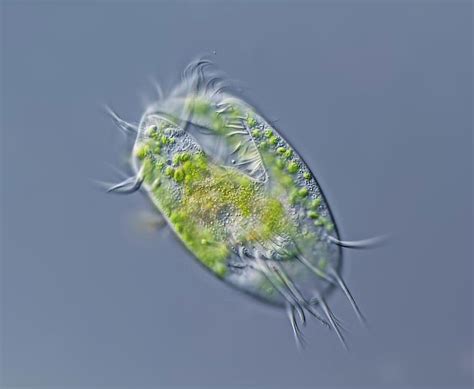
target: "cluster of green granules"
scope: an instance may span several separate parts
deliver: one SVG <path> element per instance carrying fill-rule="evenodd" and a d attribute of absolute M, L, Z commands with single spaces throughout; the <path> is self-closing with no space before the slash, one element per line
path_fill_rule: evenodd
<path fill-rule="evenodd" d="M 305 226 L 309 223 L 330 231 L 333 224 L 320 212 L 321 200 L 311 188 L 312 176 L 292 149 L 276 132 L 250 112 L 237 105 L 227 104 L 226 109 L 220 112 L 209 101 L 196 97 L 185 100 L 189 114 L 189 122 L 196 123 L 224 139 L 230 147 L 237 151 L 235 155 L 238 161 L 254 159 L 255 172 L 258 168 L 267 173 L 267 178 L 263 180 L 256 179 L 237 166 L 223 166 L 203 151 L 188 132 L 168 121 L 156 119 L 144 130 L 144 134 L 135 146 L 134 154 L 141 164 L 141 174 L 154 202 L 190 251 L 206 266 L 221 278 L 229 271 L 226 265 L 233 247 L 259 247 L 264 249 L 271 246 L 271 242 L 278 238 L 293 242 L 313 241 L 318 236 Z"/>
<path fill-rule="evenodd" d="M 201 262 L 220 276 L 224 276 L 227 270 L 225 265 L 229 255 L 229 242 L 241 245 L 250 242 L 264 241 L 277 235 L 290 235 L 294 233 L 294 226 L 288 222 L 289 216 L 282 203 L 278 198 L 265 193 L 264 184 L 255 181 L 236 169 L 223 167 L 214 163 L 201 151 L 173 151 L 174 140 L 187 135 L 182 133 L 174 137 L 167 136 L 162 129 L 152 125 L 147 131 L 147 136 L 135 149 L 135 154 L 142 164 L 144 182 L 149 186 L 154 201 L 171 223 L 171 225 L 186 245 L 198 258 Z"/>
<path fill-rule="evenodd" d="M 262 130 L 257 127 L 257 120 L 249 115 L 247 122 L 253 137 L 260 150 L 263 159 L 266 166 L 271 169 L 281 191 L 287 194 L 290 205 L 299 205 L 303 207 L 307 210 L 307 217 L 314 220 L 314 225 L 318 227 L 322 227 L 329 231 L 333 229 L 331 221 L 326 217 L 320 214 L 319 209 L 321 205 L 321 197 L 311 198 L 309 185 L 313 179 L 312 174 L 307 170 L 301 166 L 302 162 L 295 157 L 293 151 L 286 142 L 269 128 Z M 299 172 L 302 177 L 296 177 Z"/>

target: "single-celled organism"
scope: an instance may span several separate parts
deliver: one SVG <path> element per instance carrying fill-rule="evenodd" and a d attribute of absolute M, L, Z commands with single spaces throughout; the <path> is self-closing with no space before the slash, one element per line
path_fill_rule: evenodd
<path fill-rule="evenodd" d="M 334 330 L 345 346 L 340 324 L 326 302 L 329 291 L 337 288 L 344 293 L 360 319 L 364 319 L 341 275 L 342 259 L 341 247 L 356 247 L 373 242 L 349 242 L 340 240 L 337 227 L 326 199 L 314 175 L 298 153 L 266 119 L 252 106 L 232 92 L 212 68 L 212 64 L 206 60 L 193 61 L 185 71 L 182 82 L 165 97 L 161 97 L 146 110 L 137 127 L 126 122 L 110 111 L 115 123 L 125 132 L 136 137 L 131 160 L 135 175 L 110 188 L 111 192 L 132 193 L 142 188 L 178 238 L 203 266 L 223 281 L 264 302 L 286 309 L 297 342 L 302 343 L 301 326 L 305 324 L 308 314 Z"/>

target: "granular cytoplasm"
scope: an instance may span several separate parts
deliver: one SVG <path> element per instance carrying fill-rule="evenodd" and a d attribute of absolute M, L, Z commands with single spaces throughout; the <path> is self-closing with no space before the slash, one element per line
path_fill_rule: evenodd
<path fill-rule="evenodd" d="M 207 68 L 212 67 L 208 60 L 198 60 L 189 65 L 180 84 L 167 95 L 147 108 L 137 127 L 125 122 L 111 111 L 112 116 L 121 128 L 136 137 L 131 159 L 135 175 L 109 189 L 114 192 L 131 193 L 141 189 L 145 191 L 156 208 L 179 239 L 201 264 L 218 278 L 261 301 L 286 309 L 297 341 L 302 341 L 301 328 L 308 314 L 332 328 L 345 345 L 339 323 L 327 304 L 328 293 L 335 288 L 346 295 L 359 318 L 364 319 L 341 276 L 342 256 L 341 246 L 357 246 L 340 240 L 337 226 L 326 199 L 315 177 L 300 155 L 266 119 L 251 105 L 223 86 L 225 81 Z"/>

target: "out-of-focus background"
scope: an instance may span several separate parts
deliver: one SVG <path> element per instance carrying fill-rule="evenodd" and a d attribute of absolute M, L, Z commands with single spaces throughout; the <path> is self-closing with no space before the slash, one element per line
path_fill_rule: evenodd
<path fill-rule="evenodd" d="M 1 1 L 1 317 L 1 387 L 122 388 L 231 388 L 400 387 L 471 388 L 473 377 L 473 339 L 472 72 L 472 3 L 468 1 L 351 1 L 262 1 L 136 2 L 128 1 Z M 369 321 L 370 331 L 363 331 L 343 295 L 334 295 L 329 302 L 348 329 L 349 353 L 344 352 L 333 333 L 313 322 L 304 330 L 309 346 L 303 353 L 297 351 L 285 314 L 247 298 L 204 272 L 169 232 L 140 229 L 137 215 L 151 207 L 144 195 L 118 196 L 107 195 L 93 180 L 120 181 L 114 167 L 123 167 L 131 147 L 100 108 L 107 102 L 129 121 L 137 121 L 153 93 L 150 77 L 154 76 L 167 89 L 175 84 L 189 60 L 206 53 L 232 78 L 240 81 L 245 95 L 280 129 L 313 169 L 329 199 L 344 239 L 360 239 L 391 232 L 391 241 L 379 249 L 345 251 L 345 277 Z"/>

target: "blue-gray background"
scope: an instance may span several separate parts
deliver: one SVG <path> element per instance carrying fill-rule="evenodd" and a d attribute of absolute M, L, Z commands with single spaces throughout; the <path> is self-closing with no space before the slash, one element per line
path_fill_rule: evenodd
<path fill-rule="evenodd" d="M 2 1 L 1 252 L 1 384 L 5 387 L 175 387 L 333 387 L 470 387 L 473 378 L 472 293 L 472 5 L 468 1 L 334 2 L 132 2 Z M 92 179 L 119 180 L 111 166 L 123 166 L 129 146 L 100 109 L 102 103 L 110 104 L 129 120 L 139 120 L 150 87 L 149 76 L 154 76 L 166 86 L 173 86 L 187 62 L 201 53 L 210 53 L 222 70 L 243 83 L 246 95 L 279 127 L 315 171 L 329 199 L 345 239 L 356 239 L 392 232 L 390 244 L 376 250 L 346 252 L 346 278 L 371 324 L 369 333 L 361 329 L 342 295 L 329 301 L 349 329 L 350 354 L 344 352 L 333 334 L 315 323 L 305 330 L 309 348 L 298 354 L 285 314 L 257 303 L 220 283 L 201 269 L 168 232 L 139 230 L 134 215 L 150 207 L 144 196 L 106 196 Z"/>

